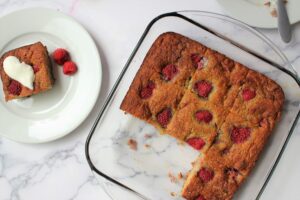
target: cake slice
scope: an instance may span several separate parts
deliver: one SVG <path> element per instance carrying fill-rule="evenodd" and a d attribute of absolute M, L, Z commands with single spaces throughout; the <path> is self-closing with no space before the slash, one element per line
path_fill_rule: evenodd
<path fill-rule="evenodd" d="M 236 169 L 229 167 L 221 162 L 220 157 L 210 157 L 215 155 L 211 153 L 210 155 L 208 151 L 205 156 L 199 157 L 194 163 L 193 167 L 188 176 L 184 184 L 182 194 L 183 197 L 189 200 L 231 200 L 235 192 L 239 187 L 245 179 L 245 176 L 241 175 Z"/>
<path fill-rule="evenodd" d="M 184 185 L 182 192 L 182 196 L 189 200 L 197 199 L 208 200 L 229 200 L 233 198 L 235 192 L 250 173 L 259 157 L 260 154 L 266 144 L 268 138 L 275 125 L 279 120 L 284 100 L 284 94 L 279 85 L 265 76 L 248 68 L 244 81 L 232 82 L 232 87 L 238 88 L 235 92 L 228 95 L 226 99 L 233 99 L 230 96 L 234 94 L 235 99 L 230 107 L 223 123 L 218 124 L 218 133 L 212 144 L 205 154 L 196 160 L 194 165 Z"/>
<path fill-rule="evenodd" d="M 284 95 L 282 89 L 273 80 L 269 79 L 263 75 L 256 72 L 250 69 L 246 77 L 245 82 L 242 86 L 236 99 L 231 109 L 231 112 L 243 117 L 246 120 L 256 124 L 262 123 L 266 119 L 273 129 L 275 123 L 280 117 L 281 112 L 278 112 L 283 105 Z"/>
<path fill-rule="evenodd" d="M 269 123 L 265 123 L 257 124 L 249 122 L 237 114 L 229 113 L 227 116 L 225 121 L 220 129 L 214 143 L 207 151 L 204 156 L 196 161 L 197 164 L 193 167 L 192 171 L 186 181 L 181 194 L 187 199 L 195 199 L 201 195 L 205 199 L 232 199 L 235 192 L 253 168 L 266 142 L 272 128 Z M 210 169 L 212 175 L 209 181 L 203 181 L 203 168 Z"/>
<path fill-rule="evenodd" d="M 131 85 L 121 105 L 121 109 L 140 119 L 144 120 L 152 124 L 163 133 L 167 125 L 170 121 L 177 108 L 180 101 L 183 96 L 186 87 L 192 75 L 196 68 L 190 57 L 190 51 L 197 52 L 202 55 L 207 49 L 203 46 L 199 45 L 195 42 L 189 42 L 189 39 L 177 34 L 166 33 L 161 35 L 157 38 L 148 52 Z"/>
<path fill-rule="evenodd" d="M 5 100 L 7 101 L 20 98 L 26 97 L 46 91 L 51 89 L 54 83 L 54 79 L 52 73 L 52 68 L 50 60 L 48 55 L 47 48 L 40 42 L 28 45 L 15 49 L 9 51 L 3 54 L 3 55 L 0 59 L 0 73 L 2 81 L 4 94 L 5 94 Z M 16 80 L 15 80 L 10 77 L 6 73 L 4 69 L 4 60 L 9 57 L 14 57 L 18 59 L 20 63 L 24 63 L 32 67 L 34 75 L 33 88 L 26 87 Z"/>
<path fill-rule="evenodd" d="M 169 135 L 187 143 L 200 152 L 200 156 L 196 161 L 183 187 L 182 196 L 189 200 L 231 200 L 235 192 L 250 173 L 256 162 L 272 130 L 279 119 L 284 100 L 284 94 L 280 86 L 267 77 L 246 67 L 239 63 L 190 39 L 175 33 L 163 33 L 154 43 L 147 54 L 128 91 L 121 105 L 122 110 L 150 123 L 159 129 L 161 133 Z"/>

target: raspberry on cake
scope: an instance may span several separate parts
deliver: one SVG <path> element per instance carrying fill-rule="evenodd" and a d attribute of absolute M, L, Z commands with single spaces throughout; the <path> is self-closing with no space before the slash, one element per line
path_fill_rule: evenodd
<path fill-rule="evenodd" d="M 202 56 L 198 54 L 192 54 L 191 57 L 193 63 L 195 68 L 197 69 L 201 69 L 205 67 L 206 66 L 208 62 L 207 63 L 208 59 L 207 58 Z"/>
<path fill-rule="evenodd" d="M 16 95 L 20 95 L 22 88 L 21 84 L 18 82 L 14 80 L 12 80 L 9 85 L 8 88 L 8 92 L 11 94 Z"/>
<path fill-rule="evenodd" d="M 178 71 L 177 67 L 173 64 L 168 64 L 170 65 L 165 66 L 162 70 L 163 79 L 167 81 L 173 80 L 172 79 L 178 72 Z"/>
<path fill-rule="evenodd" d="M 213 88 L 212 84 L 209 82 L 205 80 L 203 80 L 196 82 L 194 85 L 194 89 L 198 96 L 204 98 L 208 98 L 208 97 L 211 92 Z"/>
<path fill-rule="evenodd" d="M 155 89 L 155 84 L 151 81 L 149 81 L 149 82 L 146 86 L 141 89 L 140 93 L 140 97 L 143 99 L 147 99 L 151 97 L 154 89 Z"/>
<path fill-rule="evenodd" d="M 252 89 L 245 88 L 244 90 L 243 88 L 242 95 L 244 101 L 248 101 L 252 99 L 256 96 L 256 94 L 255 90 L 250 90 Z"/>
<path fill-rule="evenodd" d="M 199 122 L 203 122 L 208 123 L 212 120 L 213 116 L 208 110 L 200 110 L 195 113 L 195 117 Z"/>
<path fill-rule="evenodd" d="M 52 88 L 54 83 L 54 79 L 52 73 L 52 68 L 50 60 L 48 55 L 47 48 L 40 42 L 32 44 L 17 48 L 4 53 L 0 59 L 0 73 L 2 81 L 4 94 L 5 94 L 5 100 L 7 101 L 19 98 L 26 97 L 46 91 Z M 17 64 L 12 64 L 12 66 L 4 66 L 5 62 L 3 62 L 8 59 L 13 60 L 17 60 L 20 64 L 13 62 Z M 7 74 L 5 71 L 9 69 L 10 74 Z M 19 73 L 14 73 L 16 69 Z"/>
<path fill-rule="evenodd" d="M 158 37 L 150 49 L 134 79 L 121 105 L 122 110 L 155 126 L 161 133 L 170 135 L 181 141 L 184 141 L 193 148 L 201 152 L 186 180 L 181 195 L 188 200 L 231 200 L 236 191 L 252 170 L 272 130 L 279 119 L 284 100 L 284 94 L 280 86 L 270 79 L 259 73 L 249 69 L 241 64 L 234 61 L 222 54 L 212 50 L 190 39 L 175 33 L 165 33 Z"/>
<path fill-rule="evenodd" d="M 202 138 L 198 137 L 193 137 L 188 139 L 187 138 L 186 142 L 195 149 L 197 150 L 201 150 L 204 146 L 206 144 L 204 140 Z"/>
<path fill-rule="evenodd" d="M 159 113 L 157 114 L 156 119 L 157 117 L 157 122 L 159 123 L 162 128 L 166 128 L 166 127 L 170 121 L 172 117 L 172 110 L 170 108 L 166 108 L 164 109 Z"/>

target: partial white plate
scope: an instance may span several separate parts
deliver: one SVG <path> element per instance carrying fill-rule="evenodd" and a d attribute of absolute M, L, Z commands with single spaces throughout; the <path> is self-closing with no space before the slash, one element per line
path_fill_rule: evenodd
<path fill-rule="evenodd" d="M 228 13 L 232 17 L 242 21 L 252 26 L 262 28 L 277 28 L 277 17 L 272 17 L 270 13 L 270 9 L 266 6 L 265 7 L 264 3 L 269 0 L 217 0 L 220 4 Z M 300 0 L 288 0 L 287 7 L 288 12 L 290 21 L 293 24 L 300 21 Z M 270 1 L 275 2 L 275 0 Z"/>
<path fill-rule="evenodd" d="M 1 55 L 8 50 L 39 41 L 47 46 L 49 53 L 60 47 L 69 50 L 72 60 L 76 62 L 79 70 L 74 76 L 68 76 L 64 75 L 60 66 L 53 64 L 54 75 L 56 80 L 53 90 L 43 93 L 21 100 L 16 100 L 9 102 L 5 102 L 2 87 L 2 83 L 0 83 L 0 135 L 18 142 L 31 143 L 41 143 L 51 141 L 62 137 L 73 131 L 76 128 L 85 120 L 95 104 L 100 91 L 102 75 L 102 71 L 100 57 L 96 45 L 86 30 L 72 18 L 54 10 L 43 8 L 31 8 L 12 13 L 0 18 L 0 28 L 1 32 L 0 43 L 0 53 Z"/>

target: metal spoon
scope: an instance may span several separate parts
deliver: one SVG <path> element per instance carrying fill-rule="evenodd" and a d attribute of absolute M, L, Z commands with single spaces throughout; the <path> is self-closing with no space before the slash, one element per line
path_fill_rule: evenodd
<path fill-rule="evenodd" d="M 291 27 L 289 19 L 286 8 L 284 1 L 285 0 L 277 0 L 277 4 L 278 20 L 278 29 L 281 37 L 283 41 L 287 43 L 290 42 L 291 38 Z"/>

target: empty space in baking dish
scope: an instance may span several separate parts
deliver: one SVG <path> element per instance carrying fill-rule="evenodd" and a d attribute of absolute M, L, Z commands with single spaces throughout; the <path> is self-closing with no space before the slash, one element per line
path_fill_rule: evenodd
<path fill-rule="evenodd" d="M 254 170 L 236 194 L 235 199 L 252 200 L 257 198 L 292 128 L 299 111 L 300 93 L 299 86 L 296 80 L 283 69 L 279 69 L 285 61 L 268 43 L 264 43 L 264 39 L 239 24 L 235 24 L 226 18 L 216 17 L 212 15 L 190 15 L 188 19 L 171 14 L 157 19 L 146 31 L 121 75 L 104 110 L 100 114 L 100 120 L 96 124 L 87 143 L 88 153 L 88 158 L 96 175 L 105 177 L 120 184 L 129 191 L 132 190 L 141 195 L 139 198 L 158 200 L 173 199 L 181 199 L 180 193 L 184 180 L 177 177 L 179 173 L 185 174 L 192 168 L 191 163 L 198 157 L 198 152 L 167 135 L 160 135 L 154 127 L 123 112 L 119 107 L 134 77 L 151 45 L 160 34 L 171 31 L 184 35 L 220 52 L 252 69 L 264 74 L 278 83 L 284 91 L 286 99 L 281 119 L 268 142 Z M 134 139 L 137 143 L 137 150 L 132 150 L 128 144 L 128 139 Z M 252 50 L 258 53 L 258 57 L 247 51 Z M 236 42 L 248 48 L 236 47 Z M 264 58 L 272 59 L 272 63 L 268 63 Z M 219 38 L 218 33 L 227 39 Z M 191 21 L 189 19 L 196 20 L 197 24 Z"/>

